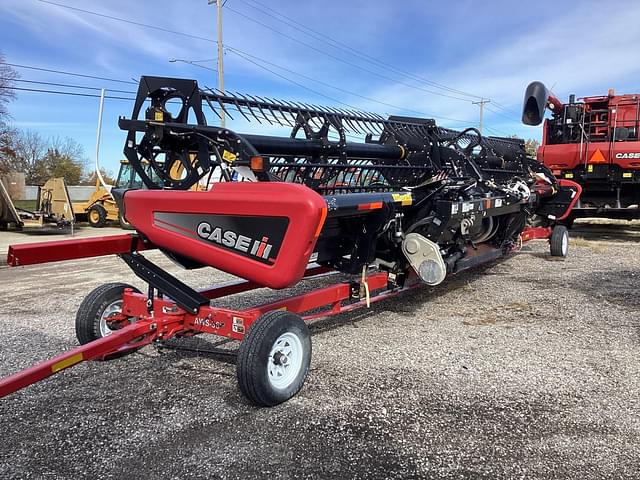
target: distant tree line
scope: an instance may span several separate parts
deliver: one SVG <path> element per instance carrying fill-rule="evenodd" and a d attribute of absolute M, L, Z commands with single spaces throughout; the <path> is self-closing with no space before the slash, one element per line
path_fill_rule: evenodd
<path fill-rule="evenodd" d="M 36 132 L 28 130 L 20 130 L 9 125 L 11 118 L 8 107 L 11 101 L 16 98 L 15 91 L 11 89 L 20 75 L 10 66 L 5 64 L 5 57 L 0 52 L 0 176 L 12 172 L 24 172 L 26 184 L 35 185 L 42 184 L 52 177 L 64 177 L 67 184 L 71 185 L 86 184 L 91 184 L 95 182 L 95 173 L 91 169 L 85 173 L 88 162 L 81 145 L 71 138 L 52 137 L 46 138 Z"/>
<path fill-rule="evenodd" d="M 46 139 L 36 132 L 30 131 L 22 131 L 11 128 L 5 128 L 0 151 L 0 173 L 17 172 L 24 172 L 26 183 L 34 185 L 42 184 L 51 177 L 64 177 L 67 184 L 76 185 L 81 182 L 86 162 L 82 146 L 70 138 L 61 138 L 57 137 Z"/>

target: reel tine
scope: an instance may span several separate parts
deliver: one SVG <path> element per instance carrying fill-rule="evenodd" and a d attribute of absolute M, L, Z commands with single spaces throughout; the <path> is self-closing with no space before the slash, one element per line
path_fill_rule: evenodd
<path fill-rule="evenodd" d="M 227 98 L 226 94 L 222 93 L 217 88 L 216 90 L 221 93 L 215 95 L 215 99 L 224 113 L 229 116 L 231 120 L 234 120 L 233 116 L 230 114 L 227 108 L 225 108 L 223 98 Z"/>
<path fill-rule="evenodd" d="M 255 114 L 249 103 L 250 102 L 246 97 L 246 96 L 240 93 L 238 93 L 245 101 L 245 107 L 251 114 L 256 120 L 259 124 L 262 124 L 259 119 Z"/>
<path fill-rule="evenodd" d="M 357 126 L 357 122 L 354 123 L 353 119 L 349 117 L 352 117 L 347 113 L 346 115 L 345 112 L 349 112 L 344 110 L 335 108 L 337 109 L 335 110 L 341 115 L 341 119 L 349 126 L 354 133 L 363 134 Z"/>
<path fill-rule="evenodd" d="M 301 102 L 292 102 L 296 105 L 297 105 L 300 110 L 300 113 L 303 113 L 308 114 L 309 112 L 309 107 Z"/>
<path fill-rule="evenodd" d="M 278 122 L 279 123 L 281 123 L 281 121 L 275 114 L 277 106 L 275 102 L 271 99 L 268 97 L 256 97 L 258 98 L 265 104 L 265 108 L 267 108 L 273 116 Z"/>
<path fill-rule="evenodd" d="M 274 108 L 279 112 L 281 116 L 288 126 L 293 128 L 294 126 L 287 117 L 284 113 L 282 109 L 282 102 L 278 100 L 276 101 L 272 100 L 267 97 L 267 101 L 268 100 L 272 103 L 273 107 Z"/>
<path fill-rule="evenodd" d="M 362 112 L 361 112 L 357 114 L 351 113 L 356 117 L 358 117 L 358 121 L 357 119 L 358 124 L 365 134 L 367 133 L 371 133 L 372 135 L 376 135 L 377 133 L 373 128 L 369 118 L 365 115 L 361 115 Z"/>
<path fill-rule="evenodd" d="M 208 96 L 204 96 L 205 99 L 212 111 L 217 115 L 220 120 L 222 119 L 222 117 L 215 108 Z"/>
<path fill-rule="evenodd" d="M 296 106 L 293 102 L 289 101 L 283 100 L 283 102 L 288 108 L 287 112 L 295 125 L 297 122 L 296 117 L 301 113 L 299 107 Z"/>
<path fill-rule="evenodd" d="M 376 133 L 371 124 L 367 119 L 361 119 L 360 121 L 359 119 L 359 124 L 364 131 L 373 135 L 377 134 Z"/>
<path fill-rule="evenodd" d="M 281 121 L 277 118 L 273 109 L 273 102 L 266 100 L 260 96 L 256 96 L 263 104 L 265 109 L 267 109 L 270 113 L 274 121 L 279 125 L 283 125 Z"/>
<path fill-rule="evenodd" d="M 310 105 L 300 102 L 306 108 L 306 112 L 308 116 L 306 120 L 307 120 L 307 124 L 312 123 L 314 127 L 319 128 L 323 127 L 321 126 L 323 125 L 318 126 L 316 122 L 317 116 L 317 111 Z"/>
<path fill-rule="evenodd" d="M 338 109 L 330 107 L 324 107 L 325 113 L 332 126 L 336 129 L 335 125 L 338 124 L 343 133 L 350 131 L 345 127 L 344 116 L 340 113 Z"/>
<path fill-rule="evenodd" d="M 273 122 L 267 117 L 260 104 L 260 101 L 258 100 L 253 96 L 248 94 L 248 97 L 256 103 L 256 108 L 258 108 L 261 113 L 262 114 L 264 119 L 271 125 L 273 125 Z"/>
<path fill-rule="evenodd" d="M 234 118 L 230 113 L 226 107 L 225 109 L 224 101 L 229 99 L 229 98 L 225 92 L 223 92 L 217 88 L 215 89 L 215 93 L 209 86 L 208 88 L 213 94 L 215 99 L 224 113 L 229 116 L 231 120 L 234 120 Z"/>
<path fill-rule="evenodd" d="M 238 95 L 240 94 L 233 94 L 232 92 L 231 96 L 233 99 L 233 103 L 235 106 L 237 110 L 247 121 L 247 122 L 251 123 L 251 122 L 248 116 L 244 113 L 238 100 Z"/>

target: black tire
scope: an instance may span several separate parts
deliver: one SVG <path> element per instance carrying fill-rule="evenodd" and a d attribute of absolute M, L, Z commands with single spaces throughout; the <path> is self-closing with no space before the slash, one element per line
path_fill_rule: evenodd
<path fill-rule="evenodd" d="M 134 228 L 125 218 L 122 213 L 122 211 L 118 211 L 118 218 L 121 229 L 128 230 L 134 230 Z"/>
<path fill-rule="evenodd" d="M 105 330 L 107 328 L 106 321 L 103 317 L 111 308 L 115 314 L 117 309 L 115 304 L 121 299 L 125 288 L 130 288 L 139 293 L 140 291 L 130 285 L 122 283 L 108 283 L 98 287 L 88 294 L 82 302 L 77 312 L 75 326 L 76 336 L 80 344 L 85 344 L 108 335 Z M 108 358 L 113 358 L 121 355 L 117 354 Z"/>
<path fill-rule="evenodd" d="M 567 227 L 563 225 L 557 225 L 552 229 L 552 234 L 550 240 L 550 252 L 552 256 L 560 257 L 564 258 L 568 255 L 569 239 L 569 235 Z"/>
<path fill-rule="evenodd" d="M 90 207 L 87 214 L 88 216 L 88 221 L 91 226 L 96 228 L 100 228 L 105 226 L 107 219 L 107 214 L 106 210 L 101 204 L 95 204 Z"/>
<path fill-rule="evenodd" d="M 312 351 L 310 333 L 306 324 L 298 315 L 285 311 L 271 311 L 258 318 L 251 326 L 241 344 L 238 352 L 236 373 L 240 389 L 249 401 L 258 406 L 274 406 L 286 401 L 299 392 L 303 385 L 310 365 Z M 276 375 L 281 371 L 283 372 L 281 376 Z M 289 355 L 285 354 L 288 347 Z"/>

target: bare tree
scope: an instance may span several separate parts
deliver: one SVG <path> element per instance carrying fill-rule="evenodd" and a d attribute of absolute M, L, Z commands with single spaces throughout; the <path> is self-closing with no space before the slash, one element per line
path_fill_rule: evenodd
<path fill-rule="evenodd" d="M 10 66 L 6 64 L 4 55 L 0 51 L 0 129 L 4 130 L 3 126 L 5 125 L 9 117 L 8 104 L 16 98 L 15 92 L 12 88 L 15 84 L 15 80 L 19 79 L 19 74 Z"/>
<path fill-rule="evenodd" d="M 15 157 L 16 154 L 15 149 L 15 142 L 18 132 L 12 128 L 0 126 L 0 176 L 9 173 L 12 169 L 12 161 Z"/>
<path fill-rule="evenodd" d="M 15 138 L 14 147 L 15 155 L 12 160 L 11 165 L 11 170 L 24 172 L 27 184 L 41 184 L 46 181 L 47 173 L 44 159 L 47 152 L 47 143 L 41 135 L 30 130 L 20 132 Z"/>
<path fill-rule="evenodd" d="M 49 146 L 45 157 L 43 160 L 44 166 L 48 176 L 53 177 L 64 177 L 67 183 L 76 185 L 80 182 L 86 161 L 82 146 L 72 139 L 68 137 L 63 139 L 59 137 L 55 137 L 49 141 Z"/>
<path fill-rule="evenodd" d="M 77 184 L 80 180 L 87 160 L 81 145 L 71 138 L 54 137 L 47 140 L 38 133 L 30 130 L 23 131 L 12 130 L 10 135 L 0 136 L 0 170 L 7 172 L 24 172 L 27 184 L 35 185 L 42 184 L 50 177 L 64 177 L 69 184 Z"/>

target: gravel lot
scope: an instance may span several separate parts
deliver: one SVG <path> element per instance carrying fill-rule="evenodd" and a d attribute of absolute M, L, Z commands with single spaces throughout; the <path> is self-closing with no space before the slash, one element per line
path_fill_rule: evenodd
<path fill-rule="evenodd" d="M 640 248 L 635 234 L 610 233 L 604 240 L 594 240 L 594 230 L 583 230 L 565 262 L 550 259 L 546 242 L 533 242 L 511 258 L 449 280 L 435 288 L 424 288 L 375 305 L 371 309 L 313 323 L 313 352 L 311 373 L 301 393 L 285 404 L 269 409 L 256 409 L 245 402 L 237 389 L 234 364 L 191 353 L 148 347 L 128 357 L 108 362 L 84 363 L 0 401 L 0 479 L 61 478 L 215 479 L 224 478 L 436 478 L 475 479 L 640 478 L 640 381 L 638 377 L 640 310 Z M 76 307 L 93 287 L 112 280 L 140 284 L 117 258 L 99 259 L 14 269 L 0 268 L 0 375 L 6 375 L 76 345 L 73 324 Z M 179 277 L 200 286 L 229 277 L 212 269 L 179 273 Z M 236 306 L 258 302 L 275 292 L 264 291 L 239 296 L 227 303 Z M 205 336 L 179 342 L 193 346 L 214 345 L 218 338 Z M 179 270 L 154 251 L 147 256 L 174 272 Z"/>

